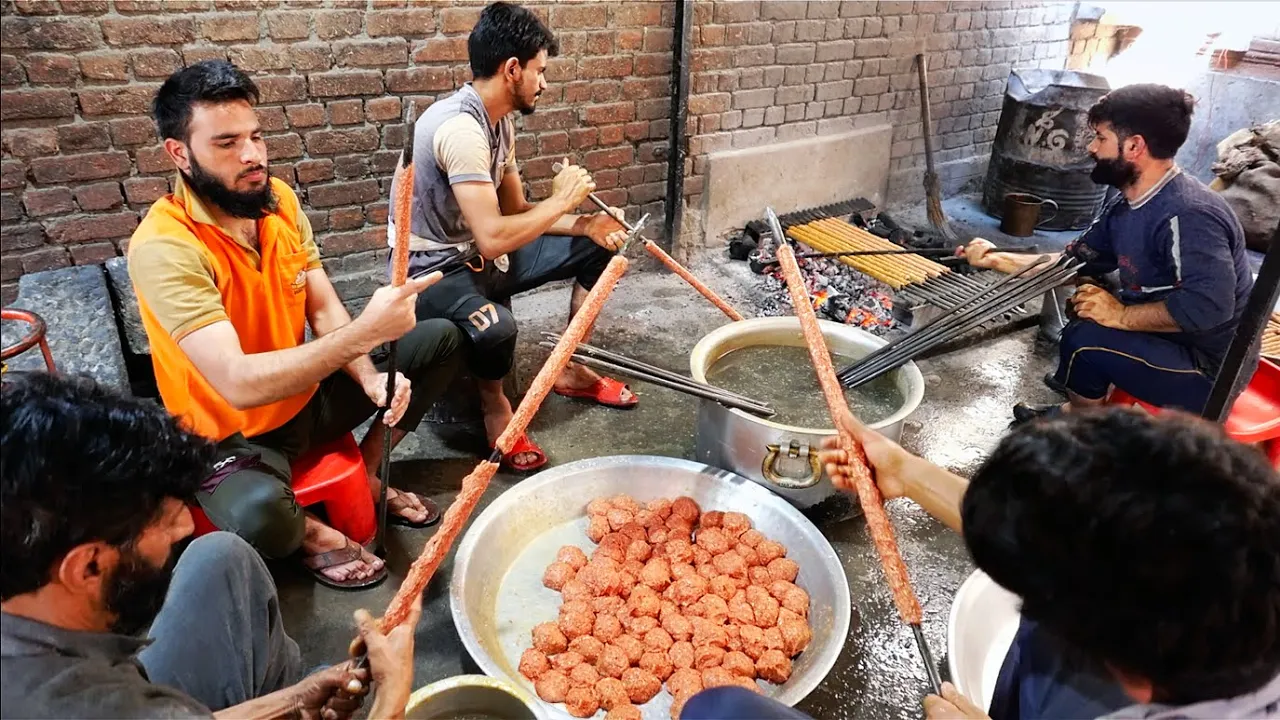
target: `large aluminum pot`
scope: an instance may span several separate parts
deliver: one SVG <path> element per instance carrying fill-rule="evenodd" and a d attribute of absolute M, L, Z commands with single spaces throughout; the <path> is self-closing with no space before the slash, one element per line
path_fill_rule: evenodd
<path fill-rule="evenodd" d="M 810 508 L 838 493 L 818 462 L 817 454 L 822 438 L 836 434 L 834 428 L 807 428 L 776 423 L 708 400 L 701 400 L 696 433 L 696 460 L 727 469 L 763 485 L 802 509 Z M 744 320 L 720 327 L 702 338 L 693 349 L 690 360 L 692 377 L 705 383 L 707 372 L 721 357 L 734 350 L 757 345 L 805 346 L 796 317 L 771 317 Z M 896 442 L 900 438 L 904 420 L 917 408 L 923 397 L 924 381 L 918 368 L 912 361 L 890 374 L 904 398 L 904 403 L 894 414 L 870 426 Z M 828 321 L 819 321 L 831 352 L 858 359 L 887 344 L 884 340 L 860 329 Z M 796 368 L 796 372 L 813 373 L 812 367 L 805 365 Z M 821 404 L 824 400 L 815 394 L 813 402 Z"/>
<path fill-rule="evenodd" d="M 409 699 L 405 714 L 406 720 L 456 720 L 460 718 L 474 718 L 488 720 L 545 720 L 546 716 L 540 711 L 537 700 L 526 690 L 508 681 L 481 675 L 461 675 L 437 681 L 415 691 Z"/>

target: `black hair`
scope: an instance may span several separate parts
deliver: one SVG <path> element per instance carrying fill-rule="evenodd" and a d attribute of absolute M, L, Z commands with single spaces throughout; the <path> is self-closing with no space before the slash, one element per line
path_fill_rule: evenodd
<path fill-rule="evenodd" d="M 524 7 L 504 2 L 494 2 L 484 8 L 468 39 L 468 51 L 473 77 L 479 79 L 493 77 L 509 58 L 515 57 L 523 67 L 541 51 L 545 50 L 550 58 L 557 56 L 559 51 L 558 43 L 552 31 L 545 26 L 537 16 Z"/>
<path fill-rule="evenodd" d="M 32 373 L 5 377 L 0 396 L 0 454 L 4 455 L 0 478 L 0 544 L 6 555 L 0 567 L 0 599 L 5 600 L 44 587 L 59 560 L 75 546 L 98 540 L 127 549 L 158 516 L 164 499 L 192 500 L 203 478 L 209 473 L 214 453 L 212 442 L 184 430 L 177 420 L 154 402 L 124 395 L 86 377 Z"/>
<path fill-rule="evenodd" d="M 256 104 L 260 98 L 258 88 L 249 76 L 232 63 L 224 60 L 207 60 L 180 69 L 167 78 L 158 91 L 153 101 L 152 112 L 162 139 L 174 138 L 188 143 L 190 135 L 190 122 L 193 106 L 198 103 L 219 103 L 240 100 Z"/>
<path fill-rule="evenodd" d="M 1103 122 L 1109 123 L 1121 139 L 1138 135 L 1142 136 L 1152 156 L 1159 159 L 1173 158 L 1187 138 L 1195 103 L 1194 97 L 1182 90 L 1156 84 L 1138 84 L 1123 87 L 1108 93 L 1089 109 L 1088 123 L 1094 127 Z"/>
<path fill-rule="evenodd" d="M 1229 439 L 1219 427 L 1188 415 L 1166 412 L 1157 417 L 1113 408 L 1024 425 L 1007 436 L 975 476 L 962 502 L 963 536 L 978 567 L 1022 599 L 1022 614 L 1094 660 L 1153 683 L 1156 701 L 1179 705 L 1231 697 L 1258 690 L 1280 672 L 1280 478 L 1258 451 Z"/>

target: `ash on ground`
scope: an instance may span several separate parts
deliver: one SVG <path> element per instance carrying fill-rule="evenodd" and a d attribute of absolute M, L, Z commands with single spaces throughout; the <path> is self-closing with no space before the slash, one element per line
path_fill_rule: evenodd
<path fill-rule="evenodd" d="M 833 258 L 799 258 L 798 263 L 816 313 L 821 318 L 861 328 L 876 335 L 884 335 L 901 327 L 893 314 L 894 292 L 891 287 Z M 789 294 L 778 267 L 769 266 L 764 276 L 756 276 L 759 291 L 752 296 L 758 316 L 793 316 Z M 810 247 L 797 243 L 799 252 L 814 252 Z M 773 257 L 771 248 L 765 251 L 769 257 Z"/>

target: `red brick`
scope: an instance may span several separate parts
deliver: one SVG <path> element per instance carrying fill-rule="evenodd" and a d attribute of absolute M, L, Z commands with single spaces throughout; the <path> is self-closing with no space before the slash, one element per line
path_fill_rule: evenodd
<path fill-rule="evenodd" d="M 82 114 L 86 116 L 126 114 L 145 115 L 150 111 L 151 103 L 159 84 L 148 84 L 134 83 L 129 85 L 107 89 L 83 89 L 78 91 L 79 102 Z"/>
<path fill-rule="evenodd" d="M 670 101 L 663 98 L 643 100 L 636 102 L 636 118 L 646 120 L 654 120 L 668 117 L 670 109 Z"/>
<path fill-rule="evenodd" d="M 631 74 L 633 65 L 631 57 L 609 56 L 601 57 L 583 58 L 579 63 L 579 76 L 586 79 L 615 77 L 624 77 Z"/>
<path fill-rule="evenodd" d="M 26 73 L 16 56 L 9 55 L 0 55 L 0 85 L 14 85 L 22 83 L 26 81 Z"/>
<path fill-rule="evenodd" d="M 7 16 L 0 19 L 0 46 L 9 51 L 17 49 L 42 50 L 71 50 L 97 47 L 102 44 L 97 22 L 83 18 L 34 18 Z"/>
<path fill-rule="evenodd" d="M 386 245 L 386 228 L 374 228 L 358 231 L 326 234 L 318 239 L 323 255 L 328 256 L 340 255 L 363 251 L 384 249 Z"/>
<path fill-rule="evenodd" d="M 290 125 L 295 128 L 303 128 L 319 126 L 325 124 L 325 111 L 322 104 L 311 104 L 290 106 L 285 109 Z"/>
<path fill-rule="evenodd" d="M 210 9 L 212 5 L 210 0 L 115 0 L 115 8 L 117 12 L 126 14 L 133 13 L 183 12 L 189 12 Z"/>
<path fill-rule="evenodd" d="M 387 224 L 389 208 L 386 202 L 368 204 L 364 208 L 367 219 L 370 224 L 381 225 Z"/>
<path fill-rule="evenodd" d="M 478 20 L 480 13 L 480 8 L 447 8 L 442 11 L 440 23 L 442 32 L 447 34 L 464 33 L 469 33 Z"/>
<path fill-rule="evenodd" d="M 349 155 L 340 157 L 334 159 L 334 173 L 337 178 L 347 180 L 364 178 L 368 173 L 368 155 Z"/>
<path fill-rule="evenodd" d="M 312 155 L 337 155 L 373 151 L 379 147 L 379 138 L 377 130 L 371 127 L 362 127 L 353 129 L 341 130 L 321 130 L 308 132 L 305 137 L 307 152 Z"/>
<path fill-rule="evenodd" d="M 740 23 L 753 21 L 759 17 L 760 3 L 746 0 L 736 0 L 728 2 L 720 2 L 714 3 L 714 19 L 716 23 Z"/>
<path fill-rule="evenodd" d="M 130 210 L 113 214 L 100 214 L 77 216 L 56 220 L 46 225 L 46 232 L 51 242 L 62 244 L 67 244 L 124 237 L 129 236 L 137 226 L 137 215 Z"/>
<path fill-rule="evenodd" d="M 117 146 L 124 147 L 150 144 L 157 141 L 157 131 L 154 121 L 147 117 L 137 117 L 112 120 L 110 124 L 113 141 Z"/>
<path fill-rule="evenodd" d="M 15 0 L 15 8 L 20 14 L 27 15 L 57 15 L 60 11 L 59 4 L 54 0 Z"/>
<path fill-rule="evenodd" d="M 279 5 L 282 0 L 215 0 L 215 8 L 218 10 L 250 10 L 267 9 L 275 7 Z"/>
<path fill-rule="evenodd" d="M 382 145 L 387 148 L 396 149 L 403 147 L 407 136 L 405 124 L 392 124 L 383 127 L 382 136 Z"/>
<path fill-rule="evenodd" d="M 123 198 L 118 182 L 103 182 L 77 187 L 74 192 L 78 205 L 82 210 L 91 211 L 114 209 L 120 207 L 123 203 Z"/>
<path fill-rule="evenodd" d="M 119 255 L 115 246 L 109 242 L 78 245 L 73 245 L 70 249 L 72 260 L 75 265 L 86 265 L 101 264 Z"/>
<path fill-rule="evenodd" d="M 23 187 L 26 183 L 26 165 L 20 161 L 12 160 L 4 160 L 0 162 L 0 188 L 5 190 L 19 188 Z"/>
<path fill-rule="evenodd" d="M 540 154 L 547 155 L 551 155 L 563 153 L 567 153 L 570 147 L 569 140 L 569 136 L 567 132 L 548 132 L 540 135 L 537 139 Z M 518 153 L 516 157 L 521 157 Z"/>
<path fill-rule="evenodd" d="M 288 70 L 292 64 L 289 48 L 284 45 L 243 45 L 230 48 L 228 54 L 229 60 L 247 73 L 253 73 L 277 70 Z"/>
<path fill-rule="evenodd" d="M 297 163 L 295 169 L 298 183 L 307 184 L 329 180 L 333 178 L 333 161 L 329 159 L 318 159 L 316 160 L 305 160 Z"/>
<path fill-rule="evenodd" d="M 533 132 L 550 129 L 566 129 L 578 126 L 576 110 L 571 109 L 552 109 L 539 111 L 522 118 L 524 130 Z"/>
<path fill-rule="evenodd" d="M 130 46 L 143 45 L 178 45 L 192 42 L 195 38 L 195 24 L 191 19 L 180 18 L 137 17 L 139 18 L 106 18 L 101 21 L 102 31 L 108 43 L 112 45 Z"/>
<path fill-rule="evenodd" d="M 363 123 L 363 103 L 359 100 L 343 100 L 328 103 L 328 112 L 331 125 L 339 126 Z"/>
<path fill-rule="evenodd" d="M 6 151 L 19 158 L 29 158 L 56 154 L 59 150 L 58 136 L 56 128 L 28 128 L 15 130 L 4 133 L 3 144 Z"/>
<path fill-rule="evenodd" d="M 625 135 L 625 126 L 621 124 L 602 127 L 600 130 L 600 144 L 606 146 L 617 145 L 623 142 Z"/>
<path fill-rule="evenodd" d="M 303 72 L 329 69 L 332 63 L 331 51 L 328 43 L 298 43 L 292 45 L 289 49 L 290 54 L 295 70 Z"/>
<path fill-rule="evenodd" d="M 260 37 L 260 26 L 259 15 L 252 13 L 223 13 L 216 14 L 205 19 L 201 22 L 200 31 L 201 36 L 213 42 L 256 40 Z"/>
<path fill-rule="evenodd" d="M 407 60 L 407 43 L 402 39 L 385 39 L 381 40 L 352 40 L 333 43 L 334 56 L 337 64 L 343 66 L 372 67 L 394 65 L 404 66 Z"/>
<path fill-rule="evenodd" d="M 638 51 L 643 48 L 644 35 L 644 31 L 639 29 L 617 31 L 617 46 L 620 51 L 628 51 L 633 52 Z"/>
<path fill-rule="evenodd" d="M 447 69 L 435 67 L 421 67 L 405 70 L 387 70 L 386 75 L 387 91 L 398 93 L 407 92 L 427 92 L 449 90 L 453 89 L 454 83 L 452 75 Z"/>
<path fill-rule="evenodd" d="M 24 212 L 17 195 L 10 193 L 0 193 L 0 221 L 6 222 L 10 222 L 24 218 Z"/>
<path fill-rule="evenodd" d="M 634 142 L 647 139 L 650 135 L 649 123 L 645 121 L 627 123 L 624 127 L 624 135 L 628 141 Z"/>
<path fill-rule="evenodd" d="M 102 179 L 127 175 L 130 169 L 129 155 L 121 151 L 114 151 L 47 158 L 38 158 L 31 161 L 32 174 L 36 181 L 43 184 L 58 184 L 70 181 L 82 181 Z"/>
<path fill-rule="evenodd" d="M 131 53 L 134 75 L 139 78 L 166 78 L 182 66 L 182 61 L 177 52 L 167 49 L 158 49 L 154 50 L 139 50 Z"/>
<path fill-rule="evenodd" d="M 338 10 L 334 11 L 323 11 L 316 13 L 314 17 L 316 34 L 320 39 L 329 40 L 357 35 L 361 32 L 364 14 L 358 11 L 348 10 Z"/>
<path fill-rule="evenodd" d="M 78 61 L 72 55 L 33 53 L 26 58 L 27 75 L 32 83 L 55 84 L 65 84 L 74 83 L 79 75 Z"/>
<path fill-rule="evenodd" d="M 370 161 L 370 167 L 373 172 L 390 175 L 397 167 L 402 154 L 399 150 L 382 150 L 372 154 Z"/>
<path fill-rule="evenodd" d="M 423 63 L 457 61 L 463 61 L 468 59 L 467 36 L 428 39 L 416 46 L 413 52 L 413 60 L 417 63 Z"/>
<path fill-rule="evenodd" d="M 605 168 L 618 168 L 630 164 L 635 156 L 632 147 L 620 147 L 616 148 L 589 151 L 585 156 L 583 165 L 590 172 Z"/>
<path fill-rule="evenodd" d="M 367 33 L 370 37 L 397 36 L 432 35 L 436 32 L 435 12 L 428 7 L 402 10 L 374 10 L 367 15 Z"/>
<path fill-rule="evenodd" d="M 730 109 L 732 97 L 727 93 L 714 93 L 694 96 L 688 99 L 688 109 L 690 114 L 697 115 L 726 112 Z"/>
<path fill-rule="evenodd" d="M 327 211 L 319 210 L 307 210 L 304 214 L 306 215 L 312 227 L 313 231 L 318 233 L 328 229 L 328 215 Z"/>
<path fill-rule="evenodd" d="M 281 180 L 290 186 L 296 188 L 297 185 L 294 170 L 293 164 L 272 164 L 269 168 L 269 174 L 273 177 Z"/>
<path fill-rule="evenodd" d="M 260 100 L 264 103 L 286 102 L 306 99 L 307 91 L 307 84 L 306 79 L 300 76 L 268 76 L 253 79 L 261 95 Z"/>
<path fill-rule="evenodd" d="M 634 74 L 638 76 L 644 76 L 665 75 L 671 73 L 672 63 L 672 56 L 668 53 L 658 53 L 654 54 L 643 54 L 635 56 L 635 67 Z"/>
<path fill-rule="evenodd" d="M 1 286 L 4 294 L 0 300 L 7 307 L 12 301 L 9 292 L 12 289 L 16 291 L 16 284 L 10 284 L 9 281 L 18 279 L 24 272 L 22 260 L 18 255 L 8 255 L 0 256 L 0 281 L 5 281 L 5 285 Z"/>
<path fill-rule="evenodd" d="M 62 268 L 70 266 L 70 258 L 65 248 L 59 247 L 44 247 L 21 256 L 23 273 L 31 273 Z"/>
<path fill-rule="evenodd" d="M 0 120 L 71 117 L 75 112 L 75 101 L 69 90 L 60 89 L 42 89 L 40 90 L 17 90 L 0 93 Z"/>
<path fill-rule="evenodd" d="M 284 108 L 278 107 L 257 107 L 256 114 L 259 121 L 261 130 L 265 132 L 280 132 L 288 129 Z"/>
<path fill-rule="evenodd" d="M 371 121 L 378 122 L 394 120 L 400 120 L 402 111 L 400 98 L 396 97 L 385 97 L 365 101 L 364 115 Z"/>
<path fill-rule="evenodd" d="M 656 28 L 650 27 L 645 29 L 644 36 L 643 50 L 646 52 L 671 52 L 673 41 L 673 31 L 669 28 Z"/>
<path fill-rule="evenodd" d="M 662 21 L 661 16 L 661 4 L 654 2 L 641 2 L 629 1 L 613 6 L 613 19 L 609 27 L 648 27 L 660 25 Z"/>
<path fill-rule="evenodd" d="M 580 28 L 600 28 L 607 27 L 607 7 L 603 4 L 574 4 L 567 3 L 554 5 L 551 10 L 551 25 L 557 29 Z"/>
<path fill-rule="evenodd" d="M 294 132 L 288 134 L 265 136 L 269 160 L 274 161 L 280 159 L 296 158 L 303 156 L 303 144 L 300 136 Z"/>
<path fill-rule="evenodd" d="M 310 95 L 320 97 L 332 97 L 356 95 L 379 95 L 383 93 L 382 75 L 376 71 L 334 71 L 327 73 L 313 74 L 308 76 Z M 388 72 L 388 90 L 397 91 L 390 87 L 390 72 Z"/>
<path fill-rule="evenodd" d="M 123 187 L 126 199 L 132 204 L 148 204 L 156 201 L 170 192 L 168 182 L 165 178 L 155 177 L 139 178 L 130 178 L 123 181 Z"/>
<path fill-rule="evenodd" d="M 29 189 L 22 195 L 22 201 L 28 215 L 34 218 L 71 212 L 76 209 L 71 191 L 66 188 L 59 187 L 46 189 Z"/>
<path fill-rule="evenodd" d="M 183 47 L 182 52 L 185 65 L 191 65 L 208 60 L 227 60 L 227 53 L 225 48 L 218 46 L 197 46 L 193 47 Z"/>
<path fill-rule="evenodd" d="M 335 209 L 329 212 L 329 224 L 332 229 L 337 230 L 348 230 L 361 227 L 365 224 L 365 218 L 363 208 L 358 207 L 347 207 Z"/>
<path fill-rule="evenodd" d="M 295 40 L 308 38 L 310 34 L 310 22 L 311 14 L 304 12 L 272 12 L 267 14 L 268 35 L 274 40 Z"/>
<path fill-rule="evenodd" d="M 136 151 L 136 165 L 139 172 L 144 173 L 172 172 L 175 168 L 169 156 L 161 145 L 147 148 L 141 148 Z"/>
<path fill-rule="evenodd" d="M 594 125 L 601 125 L 627 122 L 635 119 L 635 104 L 631 102 L 604 105 L 588 106 L 582 110 L 583 121 L 587 124 Z"/>

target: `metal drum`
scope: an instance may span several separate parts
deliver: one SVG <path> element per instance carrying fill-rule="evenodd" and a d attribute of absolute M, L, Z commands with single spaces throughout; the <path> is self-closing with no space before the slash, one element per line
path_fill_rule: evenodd
<path fill-rule="evenodd" d="M 1104 199 L 1105 187 L 1093 183 L 1089 176 L 1094 164 L 1086 149 L 1093 134 L 1087 120 L 1088 109 L 1110 89 L 1106 78 L 1072 71 L 1028 69 L 1011 71 L 984 186 L 983 205 L 985 212 L 997 218 L 1003 217 L 1005 196 L 1011 193 L 1026 193 L 1053 200 L 1059 207 L 1057 214 L 1039 226 L 1045 229 L 1061 230 L 1086 228 L 1100 209 Z"/>

